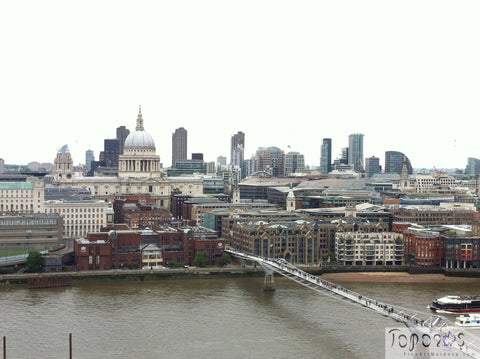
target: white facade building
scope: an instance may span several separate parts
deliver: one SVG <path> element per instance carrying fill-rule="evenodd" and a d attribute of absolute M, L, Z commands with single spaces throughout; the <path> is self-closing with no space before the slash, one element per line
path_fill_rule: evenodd
<path fill-rule="evenodd" d="M 56 213 L 60 214 L 64 222 L 64 237 L 69 238 L 77 238 L 86 237 L 89 232 L 99 232 L 102 227 L 106 226 L 109 222 L 113 222 L 113 214 L 105 201 L 97 200 L 80 200 L 76 201 L 54 200 L 45 201 L 45 213 Z M 109 218 L 109 213 L 112 218 Z"/>
<path fill-rule="evenodd" d="M 44 183 L 42 178 L 30 177 L 23 182 L 18 181 L 6 182 L 0 182 L 0 214 L 6 214 L 19 213 L 19 214 L 44 213 Z"/>
<path fill-rule="evenodd" d="M 404 245 L 403 244 L 403 235 L 398 233 L 390 232 L 359 233 L 355 232 L 337 232 L 335 236 L 335 255 L 339 264 L 350 265 L 399 265 L 403 264 Z"/>

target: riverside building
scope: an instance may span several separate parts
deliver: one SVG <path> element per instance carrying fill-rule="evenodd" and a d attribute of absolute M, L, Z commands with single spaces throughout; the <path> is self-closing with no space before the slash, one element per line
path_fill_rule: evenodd
<path fill-rule="evenodd" d="M 366 233 L 356 232 L 337 232 L 335 236 L 335 255 L 338 263 L 344 265 L 360 265 L 365 266 L 384 265 L 402 265 L 404 253 L 403 236 L 400 234 L 392 232 Z"/>

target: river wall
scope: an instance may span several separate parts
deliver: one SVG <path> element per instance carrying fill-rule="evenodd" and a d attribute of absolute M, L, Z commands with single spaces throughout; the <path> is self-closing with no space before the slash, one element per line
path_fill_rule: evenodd
<path fill-rule="evenodd" d="M 72 285 L 79 281 L 88 280 L 130 280 L 134 281 L 165 280 L 221 278 L 234 278 L 263 277 L 264 273 L 260 266 L 231 266 L 224 268 L 188 268 L 157 270 L 119 270 L 97 271 L 69 272 L 55 273 L 57 272 L 46 273 L 12 274 L 0 275 L 0 285 L 26 285 L 33 280 L 46 282 L 46 277 L 71 276 Z M 314 275 L 320 275 L 324 273 L 375 272 L 399 272 L 413 274 L 421 274 L 438 273 L 454 277 L 480 277 L 480 269 L 456 269 L 434 268 L 403 266 L 340 266 L 331 265 L 320 267 L 316 266 L 308 267 L 301 267 L 302 270 Z"/>
<path fill-rule="evenodd" d="M 130 280 L 134 281 L 157 280 L 180 279 L 217 278 L 263 277 L 265 272 L 259 267 L 246 267 L 241 266 L 229 268 L 189 268 L 156 270 L 122 270 L 97 271 L 67 272 L 57 273 L 53 272 L 47 273 L 39 273 L 17 274 L 0 275 L 0 285 L 7 285 L 12 284 L 27 285 L 33 279 L 37 281 L 45 281 L 45 278 L 63 276 L 71 276 L 73 286 L 77 281 L 90 280 Z"/>

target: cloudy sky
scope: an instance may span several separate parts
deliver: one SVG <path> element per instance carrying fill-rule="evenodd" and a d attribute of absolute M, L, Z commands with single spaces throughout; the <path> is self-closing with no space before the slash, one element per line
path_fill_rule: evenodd
<path fill-rule="evenodd" d="M 246 133 L 246 157 L 250 157 L 258 147 L 272 146 L 304 153 L 307 165 L 319 165 L 321 138 L 332 138 L 334 159 L 347 144 L 350 133 L 364 133 L 364 157 L 377 156 L 383 166 L 385 150 L 396 150 L 407 154 L 414 167 L 464 168 L 468 157 L 480 157 L 480 145 L 477 140 L 480 114 L 480 1 L 318 1 L 247 0 L 111 1 L 0 1 L 0 103 L 1 129 L 0 156 L 8 164 L 25 164 L 31 161 L 52 162 L 58 149 L 68 143 L 75 164 L 85 163 L 85 150 L 93 149 L 97 158 L 105 138 L 114 138 L 116 127 L 123 125 L 133 131 L 140 104 L 146 131 L 152 135 L 164 166 L 171 164 L 171 134 L 180 126 L 188 130 L 188 152 L 203 152 L 206 161 L 215 161 L 220 154 L 229 158 L 230 137 L 239 130 Z"/>

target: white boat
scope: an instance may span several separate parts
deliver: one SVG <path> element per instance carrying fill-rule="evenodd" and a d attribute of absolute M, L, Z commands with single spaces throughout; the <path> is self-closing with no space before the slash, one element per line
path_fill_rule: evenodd
<path fill-rule="evenodd" d="M 455 319 L 455 324 L 456 326 L 465 327 L 475 327 L 480 328 L 480 314 L 469 314 L 467 315 L 461 315 Z"/>

